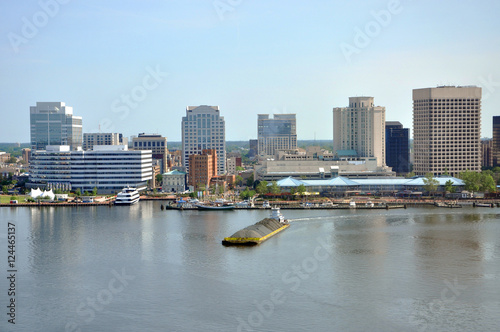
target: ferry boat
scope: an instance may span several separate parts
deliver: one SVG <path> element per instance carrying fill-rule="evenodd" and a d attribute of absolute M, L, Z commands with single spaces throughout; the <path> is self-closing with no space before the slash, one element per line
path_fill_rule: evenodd
<path fill-rule="evenodd" d="M 137 188 L 125 187 L 121 192 L 117 194 L 117 196 L 115 200 L 115 204 L 120 205 L 130 205 L 134 204 L 138 202 L 140 198 L 139 192 L 135 189 Z"/>

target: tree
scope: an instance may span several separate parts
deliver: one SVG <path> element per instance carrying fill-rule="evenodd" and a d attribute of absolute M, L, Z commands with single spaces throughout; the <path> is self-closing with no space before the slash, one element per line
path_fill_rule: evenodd
<path fill-rule="evenodd" d="M 240 193 L 240 198 L 244 200 L 248 199 L 250 196 L 250 192 L 248 188 L 249 187 L 245 188 L 245 190 Z"/>
<path fill-rule="evenodd" d="M 302 195 L 306 192 L 306 188 L 305 185 L 302 184 L 297 187 L 297 192 L 301 195 Z"/>
<path fill-rule="evenodd" d="M 13 156 L 12 156 L 8 159 L 7 163 L 13 164 L 11 163 L 17 163 L 17 158 Z"/>
<path fill-rule="evenodd" d="M 92 191 L 92 196 L 97 196 L 98 191 L 97 187 L 94 187 Z"/>
<path fill-rule="evenodd" d="M 244 171 L 245 169 L 244 168 L 240 166 L 236 166 L 236 171 Z"/>
<path fill-rule="evenodd" d="M 80 188 L 78 188 L 75 190 L 75 194 L 77 197 L 81 195 L 81 191 Z"/>
<path fill-rule="evenodd" d="M 267 181 L 262 181 L 257 185 L 256 189 L 257 193 L 261 195 L 268 193 L 268 185 Z"/>
<path fill-rule="evenodd" d="M 90 196 L 90 193 L 88 191 L 84 191 L 84 194 L 82 195 L 86 196 Z"/>
<path fill-rule="evenodd" d="M 449 180 L 445 183 L 445 190 L 450 193 L 454 193 L 455 191 L 455 189 L 453 185 L 453 181 Z"/>
<path fill-rule="evenodd" d="M 496 192 L 496 185 L 494 180 L 492 176 L 489 174 L 482 173 L 481 175 L 481 179 L 480 190 L 484 192 Z"/>
<path fill-rule="evenodd" d="M 472 192 L 476 192 L 480 190 L 481 184 L 481 177 L 480 173 L 472 171 L 467 170 L 459 174 L 459 178 L 463 180 L 465 184 L 465 190 Z"/>
<path fill-rule="evenodd" d="M 162 183 L 163 175 L 161 174 L 157 174 L 155 177 L 156 182 L 156 186 L 158 186 L 158 184 L 162 185 Z"/>
<path fill-rule="evenodd" d="M 415 176 L 415 173 L 414 172 L 410 172 L 404 177 L 409 178 L 411 178 Z"/>
<path fill-rule="evenodd" d="M 2 187 L 2 191 L 4 194 L 8 194 L 8 186 L 7 185 L 3 185 Z"/>
<path fill-rule="evenodd" d="M 246 183 L 248 187 L 253 187 L 254 183 L 254 174 L 251 174 L 249 178 L 248 178 Z"/>
<path fill-rule="evenodd" d="M 438 180 L 434 179 L 433 173 L 428 172 L 423 179 L 424 184 L 424 188 L 427 192 L 431 193 L 437 190 L 439 184 Z"/>
<path fill-rule="evenodd" d="M 269 187 L 269 192 L 273 194 L 279 194 L 281 192 L 281 188 L 280 187 L 277 183 L 278 182 L 274 181 L 271 184 L 270 189 Z"/>
<path fill-rule="evenodd" d="M 445 173 L 444 171 L 443 175 L 448 176 L 450 175 L 448 171 L 448 168 L 445 168 Z"/>
<path fill-rule="evenodd" d="M 243 178 L 239 175 L 238 174 L 235 178 L 235 183 L 238 185 L 242 185 L 243 181 Z"/>

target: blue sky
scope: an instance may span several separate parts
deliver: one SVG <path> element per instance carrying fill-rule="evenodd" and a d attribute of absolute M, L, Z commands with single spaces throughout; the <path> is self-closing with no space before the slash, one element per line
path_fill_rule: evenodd
<path fill-rule="evenodd" d="M 376 105 L 386 106 L 386 120 L 401 121 L 405 127 L 412 128 L 412 89 L 442 85 L 475 85 L 483 87 L 482 136 L 491 137 L 492 115 L 500 115 L 500 26 L 498 1 L 429 1 L 423 0 L 357 1 L 185 0 L 101 1 L 53 0 L 1 1 L 0 40 L 0 142 L 29 142 L 29 107 L 40 101 L 63 101 L 74 108 L 74 114 L 83 117 L 84 132 L 105 131 L 121 132 L 128 137 L 142 132 L 163 134 L 170 141 L 181 140 L 181 119 L 187 106 L 218 105 L 226 121 L 226 140 L 246 140 L 257 136 L 257 113 L 297 113 L 298 139 L 332 139 L 332 108 L 346 106 L 350 96 L 373 95 Z"/>

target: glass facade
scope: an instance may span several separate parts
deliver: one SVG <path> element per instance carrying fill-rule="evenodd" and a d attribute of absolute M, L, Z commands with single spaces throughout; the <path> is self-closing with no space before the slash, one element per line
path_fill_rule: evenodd
<path fill-rule="evenodd" d="M 33 150 L 44 150 L 47 145 L 69 145 L 73 151 L 83 143 L 82 136 L 82 117 L 73 116 L 71 107 L 65 106 L 65 104 L 60 102 L 37 102 L 37 106 L 30 107 L 30 121 L 31 145 Z"/>
<path fill-rule="evenodd" d="M 398 122 L 386 122 L 386 165 L 392 167 L 392 170 L 398 173 L 410 173 L 409 160 L 410 155 L 409 142 L 409 128 L 403 128 L 402 124 Z"/>

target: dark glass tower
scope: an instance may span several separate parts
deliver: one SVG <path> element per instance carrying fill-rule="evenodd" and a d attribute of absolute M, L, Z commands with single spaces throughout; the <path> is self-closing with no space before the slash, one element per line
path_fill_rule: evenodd
<path fill-rule="evenodd" d="M 392 167 L 394 172 L 401 173 L 407 173 L 410 171 L 409 162 L 409 128 L 403 128 L 402 123 L 395 121 L 388 121 L 385 126 L 386 130 L 386 165 Z"/>

